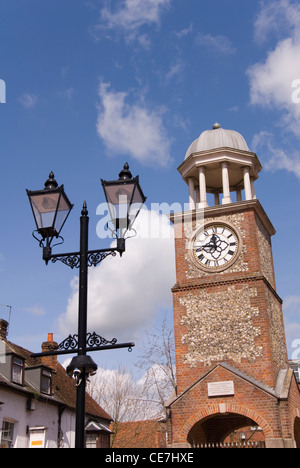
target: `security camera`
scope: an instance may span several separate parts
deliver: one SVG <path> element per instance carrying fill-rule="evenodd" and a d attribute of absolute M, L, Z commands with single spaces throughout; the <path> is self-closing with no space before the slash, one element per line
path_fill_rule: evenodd
<path fill-rule="evenodd" d="M 81 374 L 81 370 L 79 368 L 75 368 L 73 371 L 73 377 L 75 381 L 76 386 L 79 386 L 82 380 L 83 379 L 80 379 Z"/>
<path fill-rule="evenodd" d="M 84 355 L 80 355 L 73 357 L 71 363 L 67 367 L 66 371 L 69 376 L 74 378 L 77 387 L 79 386 L 84 376 L 92 375 L 97 371 L 97 366 L 94 362 L 90 356 Z"/>
<path fill-rule="evenodd" d="M 75 368 L 73 371 L 73 377 L 76 378 L 74 379 L 79 378 L 80 374 L 81 374 L 81 370 L 79 368 Z"/>

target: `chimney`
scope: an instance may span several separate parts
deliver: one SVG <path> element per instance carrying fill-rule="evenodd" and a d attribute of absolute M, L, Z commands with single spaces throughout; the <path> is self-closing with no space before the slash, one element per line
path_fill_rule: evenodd
<path fill-rule="evenodd" d="M 8 325 L 9 325 L 7 321 L 3 319 L 0 319 L 0 339 L 6 339 L 7 337 Z"/>
<path fill-rule="evenodd" d="M 58 343 L 53 341 L 53 333 L 48 333 L 48 337 L 47 341 L 42 343 L 42 352 L 46 352 L 53 351 L 57 348 L 58 344 Z M 42 364 L 53 369 L 55 371 L 57 371 L 57 355 L 51 355 L 49 356 L 45 356 L 41 358 L 42 360 Z"/>

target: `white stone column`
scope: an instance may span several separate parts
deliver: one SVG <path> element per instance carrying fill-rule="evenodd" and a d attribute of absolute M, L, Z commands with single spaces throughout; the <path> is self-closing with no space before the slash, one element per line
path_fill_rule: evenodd
<path fill-rule="evenodd" d="M 195 208 L 195 190 L 194 181 L 192 177 L 191 176 L 188 180 L 189 186 L 189 208 L 190 210 L 194 210 Z"/>
<path fill-rule="evenodd" d="M 222 171 L 222 179 L 223 191 L 223 195 L 222 204 L 225 204 L 232 203 L 232 201 L 230 197 L 230 186 L 229 181 L 228 164 L 227 162 L 223 162 L 221 163 Z"/>
<path fill-rule="evenodd" d="M 252 192 L 250 178 L 250 169 L 248 166 L 243 168 L 244 183 L 245 193 L 245 199 L 247 200 L 251 200 L 252 198 Z"/>
<path fill-rule="evenodd" d="M 242 192 L 241 188 L 237 188 L 236 191 L 237 202 L 243 201 L 242 200 Z"/>
<path fill-rule="evenodd" d="M 214 194 L 214 204 L 217 205 L 215 206 L 220 205 L 220 199 L 219 194 L 220 193 L 216 192 Z"/>
<path fill-rule="evenodd" d="M 196 186 L 196 205 L 197 207 L 200 202 L 200 193 L 199 186 Z"/>
<path fill-rule="evenodd" d="M 205 167 L 203 166 L 202 165 L 199 169 L 199 182 L 200 200 L 199 207 L 206 207 L 208 206 L 207 202 L 206 191 L 206 184 L 205 171 Z"/>
<path fill-rule="evenodd" d="M 255 178 L 251 177 L 250 178 L 251 189 L 252 199 L 256 199 L 256 197 L 254 185 L 254 179 Z"/>

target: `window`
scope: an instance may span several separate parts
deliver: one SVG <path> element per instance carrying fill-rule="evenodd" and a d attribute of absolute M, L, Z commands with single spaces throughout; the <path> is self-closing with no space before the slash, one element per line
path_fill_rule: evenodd
<path fill-rule="evenodd" d="M 97 448 L 97 433 L 90 433 L 90 432 L 86 434 L 86 448 Z"/>
<path fill-rule="evenodd" d="M 3 420 L 1 438 L 1 448 L 13 448 L 13 437 L 14 427 L 14 423 L 13 423 L 9 421 Z"/>
<path fill-rule="evenodd" d="M 87 432 L 86 433 L 86 448 L 110 448 L 110 434 L 105 433 L 100 431 L 95 432 L 91 432 L 89 431 Z"/>
<path fill-rule="evenodd" d="M 296 379 L 297 382 L 300 382 L 300 365 L 298 364 L 293 364 L 291 365 L 290 366 L 290 367 L 294 372 Z"/>
<path fill-rule="evenodd" d="M 12 359 L 12 382 L 22 385 L 23 385 L 24 365 L 24 360 L 15 356 Z"/>
<path fill-rule="evenodd" d="M 42 369 L 41 372 L 41 392 L 46 394 L 51 395 L 52 391 L 52 375 L 51 371 L 45 370 L 47 369 Z"/>

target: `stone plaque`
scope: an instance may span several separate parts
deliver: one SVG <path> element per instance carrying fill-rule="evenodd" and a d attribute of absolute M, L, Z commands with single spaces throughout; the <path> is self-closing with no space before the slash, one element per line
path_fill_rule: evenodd
<path fill-rule="evenodd" d="M 208 395 L 209 397 L 220 396 L 225 396 L 234 395 L 234 382 L 232 381 L 221 381 L 219 382 L 212 382 L 207 384 L 208 386 Z"/>

